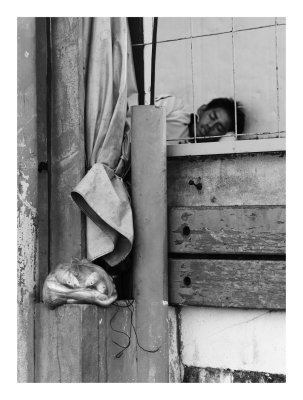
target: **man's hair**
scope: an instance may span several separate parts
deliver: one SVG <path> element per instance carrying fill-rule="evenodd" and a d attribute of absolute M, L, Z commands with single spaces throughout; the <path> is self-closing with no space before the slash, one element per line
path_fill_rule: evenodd
<path fill-rule="evenodd" d="M 206 106 L 205 111 L 214 108 L 221 108 L 225 110 L 230 118 L 231 122 L 231 127 L 230 131 L 236 132 L 235 131 L 235 103 L 233 99 L 231 98 L 218 98 L 211 100 Z M 236 102 L 237 127 L 237 133 L 241 134 L 244 130 L 245 120 L 245 115 L 242 109 L 243 108 L 241 104 L 242 103 Z"/>

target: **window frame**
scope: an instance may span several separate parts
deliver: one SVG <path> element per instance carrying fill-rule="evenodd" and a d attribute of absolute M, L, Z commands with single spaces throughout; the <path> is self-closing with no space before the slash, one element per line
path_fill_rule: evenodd
<path fill-rule="evenodd" d="M 267 152 L 286 151 L 286 138 L 267 138 L 269 139 L 245 140 L 240 140 L 217 142 L 177 144 L 173 145 L 167 144 L 167 156 L 170 157 L 195 156 L 200 155 L 233 154 L 242 153 Z"/>

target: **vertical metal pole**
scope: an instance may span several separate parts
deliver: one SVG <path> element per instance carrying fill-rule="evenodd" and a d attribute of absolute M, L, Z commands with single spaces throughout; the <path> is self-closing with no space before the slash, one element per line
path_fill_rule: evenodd
<path fill-rule="evenodd" d="M 166 150 L 165 117 L 164 109 L 153 106 L 134 106 L 132 110 L 132 150 L 131 154 L 132 170 L 132 194 L 135 238 L 133 259 L 134 271 L 134 296 L 136 303 L 136 327 L 138 339 L 140 346 L 137 346 L 137 376 L 138 382 L 168 382 L 169 361 L 168 356 L 168 324 L 167 281 L 167 199 L 166 176 Z"/>
<path fill-rule="evenodd" d="M 157 32 L 158 18 L 156 17 L 152 20 L 154 20 L 153 27 L 152 49 L 151 69 L 151 88 L 150 101 L 150 105 L 154 105 L 155 103 L 155 77 L 156 57 L 157 37 Z"/>

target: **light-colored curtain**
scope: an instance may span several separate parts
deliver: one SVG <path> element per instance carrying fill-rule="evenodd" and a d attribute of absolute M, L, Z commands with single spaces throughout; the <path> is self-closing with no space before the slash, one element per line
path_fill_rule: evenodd
<path fill-rule="evenodd" d="M 83 45 L 85 73 L 85 133 L 87 166 L 90 169 L 71 194 L 73 199 L 87 217 L 87 259 L 92 260 L 102 257 L 111 266 L 117 265 L 128 255 L 132 247 L 133 239 L 133 224 L 131 207 L 128 194 L 123 181 L 123 177 L 129 165 L 130 147 L 130 125 L 129 114 L 130 106 L 137 104 L 137 92 L 129 33 L 126 18 L 84 18 L 84 26 Z"/>

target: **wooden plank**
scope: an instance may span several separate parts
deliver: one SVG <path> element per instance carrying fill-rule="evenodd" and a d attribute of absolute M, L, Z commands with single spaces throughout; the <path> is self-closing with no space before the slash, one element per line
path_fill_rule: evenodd
<path fill-rule="evenodd" d="M 100 383 L 107 383 L 107 331 L 108 333 L 107 324 L 107 309 L 99 307 L 98 312 L 98 324 L 99 328 L 98 343 L 98 363 L 99 367 L 98 369 L 99 377 L 98 379 Z"/>
<path fill-rule="evenodd" d="M 285 205 L 286 178 L 285 171 L 285 152 L 279 153 L 265 153 L 243 154 L 220 156 L 203 156 L 169 159 L 167 169 L 168 206 L 225 206 L 248 205 Z"/>
<path fill-rule="evenodd" d="M 57 321 L 57 317 L 55 311 L 51 311 L 42 304 L 36 304 L 35 311 L 35 382 L 60 382 L 60 367 L 57 349 L 58 334 Z"/>
<path fill-rule="evenodd" d="M 71 257 L 83 257 L 85 248 L 85 238 L 84 221 L 79 209 L 71 199 L 70 192 L 77 185 L 84 175 L 84 159 L 85 155 L 84 146 L 84 104 L 82 45 L 82 18 L 51 18 L 52 68 L 51 85 L 52 93 L 51 150 L 51 187 L 50 244 L 50 266 L 52 270 L 61 262 L 70 262 Z"/>
<path fill-rule="evenodd" d="M 285 241 L 286 237 L 285 230 L 285 206 L 243 206 L 239 207 L 181 207 L 169 209 L 169 251 L 179 253 L 218 253 L 233 254 L 237 253 L 256 254 L 285 254 Z"/>
<path fill-rule="evenodd" d="M 18 212 L 17 216 L 18 238 L 18 335 L 18 357 L 17 376 L 18 382 L 34 382 L 34 304 L 37 294 L 36 290 L 39 279 L 38 260 L 37 214 L 38 200 L 38 171 L 37 148 L 37 102 L 36 91 L 37 87 L 36 80 L 36 33 L 35 18 L 18 18 L 17 22 L 18 52 L 18 81 L 17 85 L 18 127 Z"/>
<path fill-rule="evenodd" d="M 86 383 L 94 383 L 99 382 L 99 354 L 100 350 L 98 346 L 99 336 L 99 325 L 98 321 L 99 313 L 99 308 L 95 306 L 83 306 L 83 309 L 81 321 L 82 339 L 81 344 L 81 365 L 82 377 L 81 382 Z"/>
<path fill-rule="evenodd" d="M 99 369 L 98 352 L 98 337 L 99 333 L 98 324 L 98 307 L 90 305 L 68 305 L 62 306 L 54 310 L 50 310 L 43 304 L 36 304 L 35 345 L 35 382 L 46 382 L 50 383 L 55 382 L 77 383 L 84 382 L 98 382 Z"/>
<path fill-rule="evenodd" d="M 165 129 L 165 116 L 164 109 L 153 106 L 137 106 L 132 108 L 132 150 L 131 154 L 132 170 L 132 202 L 133 207 L 135 240 L 133 254 L 134 288 L 134 297 L 136 301 L 136 319 L 137 334 L 141 347 L 155 352 L 148 352 L 137 346 L 137 382 L 169 382 L 168 328 L 167 275 L 167 207 L 166 184 L 166 152 Z"/>
<path fill-rule="evenodd" d="M 73 382 L 77 383 L 94 382 L 136 382 L 137 369 L 136 358 L 136 338 L 133 330 L 130 345 L 119 358 L 115 356 L 122 350 L 114 341 L 121 345 L 127 344 L 128 340 L 124 332 L 129 334 L 131 327 L 131 311 L 125 306 L 125 302 L 120 301 L 117 315 L 113 315 L 117 312 L 117 306 L 112 306 L 108 308 L 103 308 L 92 305 L 63 305 L 52 311 L 43 304 L 36 304 L 35 343 L 35 382 L 53 383 L 57 382 L 66 383 Z M 132 320 L 135 327 L 135 313 Z"/>
<path fill-rule="evenodd" d="M 170 304 L 202 306 L 229 307 L 285 310 L 285 261 L 253 260 L 212 260 L 208 259 L 202 260 L 183 260 L 171 259 L 169 262 L 169 300 Z"/>
<path fill-rule="evenodd" d="M 47 73 L 47 29 L 46 18 L 36 18 L 36 30 L 37 34 L 36 38 L 37 48 L 36 46 L 37 86 L 37 126 L 38 136 L 37 140 L 38 172 L 38 226 L 39 234 L 38 238 L 39 250 L 39 272 L 38 299 L 42 301 L 42 288 L 49 271 L 48 236 L 49 223 L 48 218 L 48 166 L 47 132 L 48 128 L 47 123 L 48 115 L 47 104 L 48 100 Z"/>
<path fill-rule="evenodd" d="M 35 382 L 46 382 L 50 383 L 61 382 L 81 382 L 80 356 L 81 348 L 81 341 L 80 306 L 63 306 L 55 310 L 49 310 L 44 304 L 36 304 L 36 311 L 35 340 Z"/>
<path fill-rule="evenodd" d="M 81 316 L 82 312 L 81 307 L 65 306 L 55 309 L 57 330 L 57 339 L 56 348 L 59 371 L 59 382 L 73 383 L 82 382 L 81 345 L 82 345 Z"/>
<path fill-rule="evenodd" d="M 107 378 L 106 382 L 113 383 L 126 383 L 137 382 L 137 350 L 135 334 L 131 325 L 131 320 L 136 329 L 136 318 L 135 305 L 129 307 L 128 309 L 126 305 L 127 302 L 121 301 L 106 310 L 106 322 L 107 326 L 106 333 L 106 368 Z M 128 346 L 129 340 L 126 335 L 130 335 L 130 346 L 120 353 L 123 349 L 121 346 Z"/>

